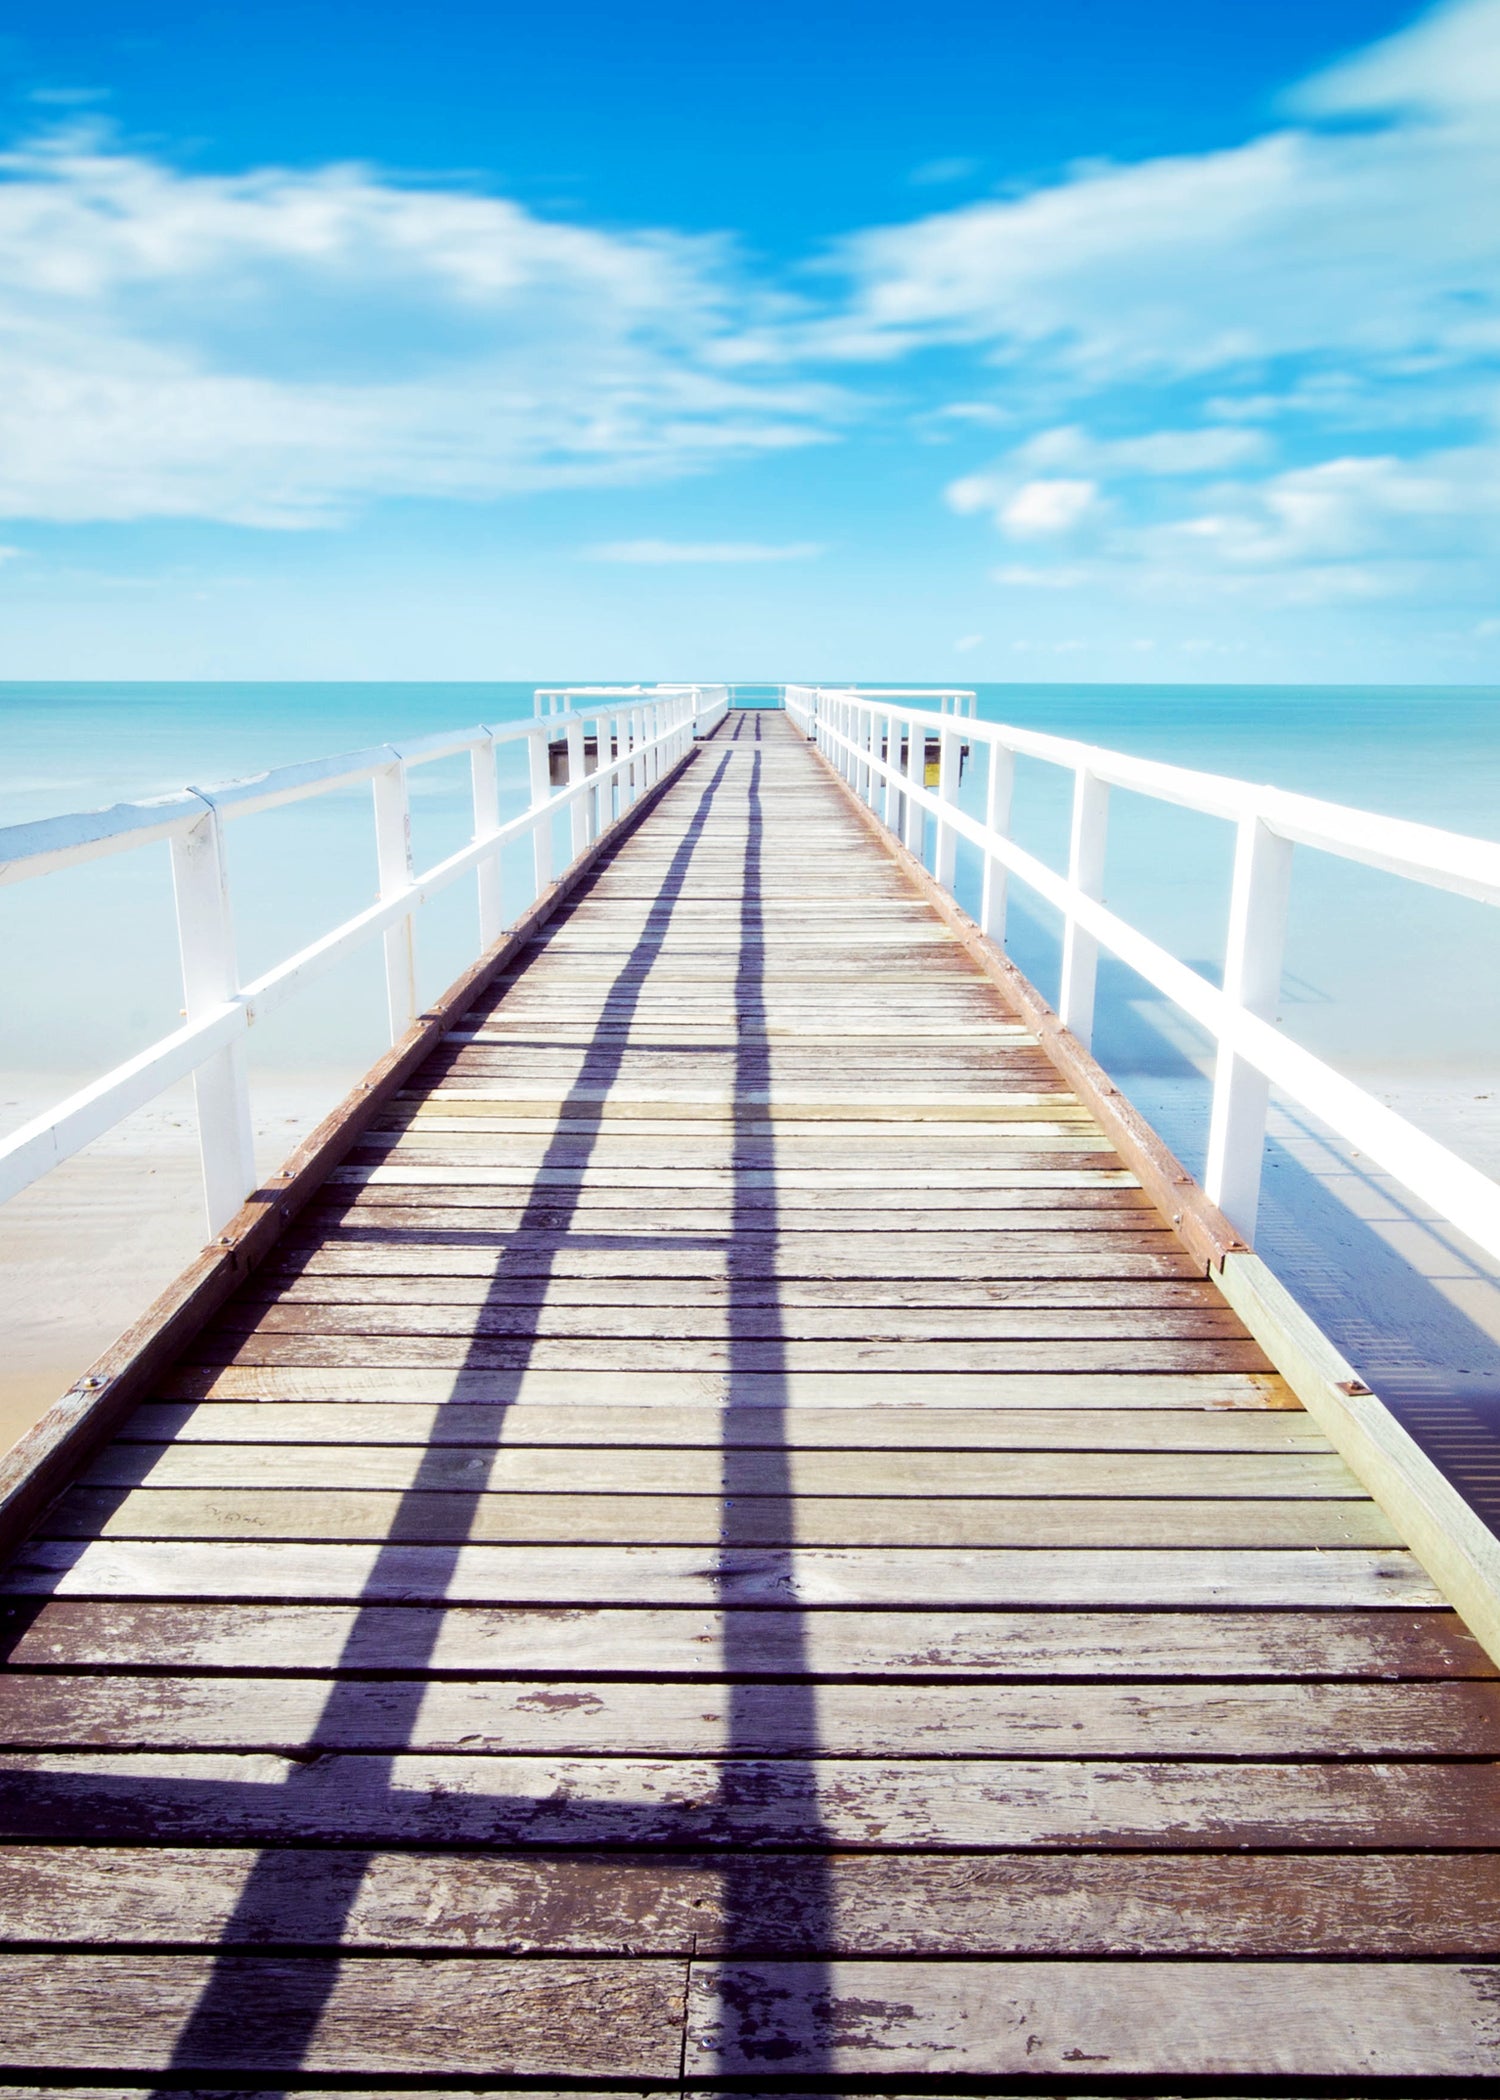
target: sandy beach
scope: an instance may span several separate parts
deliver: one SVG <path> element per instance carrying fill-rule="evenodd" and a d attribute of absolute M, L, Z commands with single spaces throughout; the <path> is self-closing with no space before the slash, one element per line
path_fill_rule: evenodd
<path fill-rule="evenodd" d="M 8 1447 L 189 1262 L 203 1244 L 204 1232 L 191 1088 L 182 1085 L 0 1208 L 0 1273 L 6 1278 L 4 1311 L 0 1318 L 0 1445 Z M 359 1075 L 333 1070 L 275 1075 L 258 1083 L 254 1095 L 258 1167 L 272 1172 Z M 33 1073 L 12 1073 L 0 1080 L 0 1130 L 11 1131 L 60 1095 L 59 1083 Z"/>

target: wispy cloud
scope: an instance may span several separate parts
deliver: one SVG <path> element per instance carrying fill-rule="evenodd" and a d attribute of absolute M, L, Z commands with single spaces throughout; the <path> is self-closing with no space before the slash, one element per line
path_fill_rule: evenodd
<path fill-rule="evenodd" d="M 736 564 L 799 561 L 815 558 L 827 550 L 816 541 L 779 544 L 755 542 L 679 542 L 648 538 L 603 544 L 585 550 L 591 559 L 607 562 L 655 566 L 678 564 Z"/>
<path fill-rule="evenodd" d="M 1460 361 L 1500 347 L 1500 216 L 1481 207 L 1500 175 L 1500 0 L 1458 0 L 1392 41 L 1309 83 L 1288 101 L 1305 121 L 1228 150 L 1089 169 L 1018 198 L 989 201 L 852 236 L 830 258 L 851 284 L 850 305 L 829 326 L 829 345 L 847 357 L 891 358 L 924 341 L 992 343 L 1010 360 L 1042 351 L 1052 372 L 1094 385 L 1108 377 L 1223 372 L 1271 357 L 1336 352 L 1380 361 L 1414 353 Z M 1323 117 L 1365 120 L 1321 129 Z"/>
<path fill-rule="evenodd" d="M 194 516 L 279 527 L 324 523 L 377 496 L 487 497 L 535 487 L 641 480 L 809 442 L 823 433 L 836 399 L 827 385 L 736 374 L 732 344 L 753 303 L 723 242 L 656 233 L 616 234 L 542 219 L 501 197 L 403 182 L 360 167 L 192 176 L 75 128 L 0 159 L 0 513 L 56 520 Z"/>

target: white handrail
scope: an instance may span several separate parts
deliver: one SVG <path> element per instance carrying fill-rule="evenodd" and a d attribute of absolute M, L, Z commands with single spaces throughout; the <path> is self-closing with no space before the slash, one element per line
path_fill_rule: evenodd
<path fill-rule="evenodd" d="M 171 847 L 186 1022 L 0 1141 L 0 1202 L 17 1193 L 190 1073 L 194 1076 L 205 1201 L 210 1234 L 219 1232 L 255 1185 L 245 1037 L 253 1024 L 369 938 L 384 936 L 390 1032 L 396 1041 L 417 1016 L 411 925 L 418 908 L 470 871 L 479 879 L 479 956 L 503 933 L 497 858 L 507 844 L 531 837 L 536 895 L 550 879 L 552 825 L 558 811 L 570 812 L 570 865 L 728 710 L 725 686 L 627 688 L 631 705 L 565 709 L 521 724 L 473 728 L 298 764 L 225 785 L 0 828 L 0 882 L 13 882 L 162 840 Z M 223 837 L 227 820 L 367 781 L 374 797 L 381 894 L 377 901 L 247 984 L 239 981 Z M 407 769 L 465 752 L 471 760 L 474 830 L 470 843 L 418 875 L 411 866 Z M 499 820 L 496 746 L 527 740 L 531 806 L 503 825 Z M 550 745 L 562 736 L 568 749 L 568 782 L 552 789 Z M 585 742 L 592 723 L 596 742 L 596 770 L 585 773 Z M 590 695 L 605 701 L 627 696 L 623 689 L 597 688 Z"/>
<path fill-rule="evenodd" d="M 1026 729 L 913 708 L 897 693 L 787 686 L 786 709 L 882 821 L 921 857 L 927 816 L 934 820 L 934 873 L 952 889 L 952 840 L 966 838 L 983 856 L 981 927 L 1003 945 L 1006 875 L 1016 876 L 1060 911 L 1064 926 L 1060 1018 L 1087 1046 L 1091 1033 L 1097 952 L 1103 946 L 1207 1030 L 1217 1047 L 1205 1185 L 1208 1194 L 1249 1241 L 1256 1222 L 1270 1086 L 1278 1086 L 1495 1258 L 1500 1256 L 1500 1186 L 1276 1028 L 1274 1018 L 1280 984 L 1293 846 L 1300 844 L 1492 905 L 1500 903 L 1500 844 L 1236 779 L 1181 768 Z M 1115 914 L 1102 901 L 1109 788 L 1118 787 L 1233 822 L 1237 841 L 1222 989 Z M 1060 875 L 1010 837 L 1010 801 L 1016 756 L 1040 759 L 1072 771 L 1075 787 L 1068 873 Z M 978 821 L 957 807 L 960 746 L 965 742 L 989 747 L 986 816 Z M 929 739 L 939 748 L 936 793 L 923 779 Z"/>

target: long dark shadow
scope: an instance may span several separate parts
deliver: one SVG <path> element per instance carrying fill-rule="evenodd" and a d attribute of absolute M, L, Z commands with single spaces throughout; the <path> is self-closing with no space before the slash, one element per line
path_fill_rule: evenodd
<path fill-rule="evenodd" d="M 760 1800 L 768 1721 L 773 1711 L 787 1754 L 778 1760 L 772 1783 L 779 1799 L 796 1801 L 804 1848 L 794 1871 L 777 1874 L 777 1915 L 768 1917 L 769 1863 L 741 1842 L 729 1852 L 724 1875 L 726 1954 L 805 1950 L 820 1971 L 798 1986 L 798 2003 L 815 2004 L 823 1999 L 831 1919 L 827 1837 L 819 1811 L 819 1718 L 803 1609 L 796 1601 L 795 1488 L 790 1455 L 786 1347 L 774 1261 L 779 1221 L 774 1182 L 764 1185 L 765 1168 L 774 1158 L 775 1123 L 749 1095 L 773 1087 L 765 975 L 764 848 L 762 718 L 756 716 L 746 795 L 746 835 L 736 983 L 736 1069 L 734 1099 L 733 1204 L 728 1276 L 730 1403 L 742 1386 L 754 1400 L 755 1449 L 742 1448 L 726 1435 L 722 1464 L 726 1541 L 735 1539 L 734 1513 L 749 1496 L 774 1497 L 785 1520 L 782 1543 L 764 1551 L 761 1565 L 787 1604 L 770 1610 L 736 1611 L 732 1606 L 733 1543 L 721 1576 L 728 1727 L 720 1800 L 729 1808 Z M 767 2038 L 758 2076 L 775 2081 L 794 2047 L 789 2076 L 814 2081 L 831 2069 L 824 2046 L 806 2034 L 788 2038 L 783 2009 L 761 2018 L 749 2002 L 727 2008 L 726 2026 L 749 2051 L 757 2031 Z M 728 1991 L 753 1996 L 756 1986 L 747 1980 Z"/>
<path fill-rule="evenodd" d="M 351 1745 L 341 1764 L 350 1781 L 344 1800 L 351 1834 L 378 1830 L 395 1792 L 396 1759 L 408 1745 L 422 1706 L 447 1595 L 484 1492 L 452 1489 L 449 1458 L 441 1446 L 429 1445 L 376 1556 L 336 1670 L 364 1672 L 334 1678 L 308 1750 Z M 266 2069 L 264 2037 L 274 2030 L 276 2070 L 298 2072 L 337 1979 L 339 1943 L 376 1850 L 367 1844 L 319 1851 L 311 1874 L 307 1851 L 267 1847 L 257 1856 L 223 1936 L 222 1951 L 174 2050 L 172 2073 Z M 577 1169 L 578 1181 L 553 1187 L 537 1174 L 515 1230 L 561 1242 L 581 1204 L 587 1159 L 567 1125 L 570 1107 L 604 1127 L 592 1090 L 613 1084 L 650 966 L 658 957 L 713 805 L 732 764 L 725 751 L 704 789 L 637 939 L 605 995 L 597 1028 L 565 1100 L 540 1166 Z M 271 1920 L 297 1919 L 296 1942 L 328 1955 L 300 1970 L 294 1992 L 263 1963 L 244 1958 Z M 496 1388 L 492 1443 L 499 1445 L 535 1339 L 520 1333 L 526 1309 L 506 1305 L 518 1331 L 515 1365 L 495 1371 L 477 1346 L 471 1363 Z M 375 1654 L 381 1656 L 383 1727 L 400 1730 L 402 1750 L 360 1754 L 357 1750 L 368 1700 L 367 1681 Z M 418 1540 L 429 1546 L 423 1594 L 412 1597 L 409 1547 Z M 255 2058 L 240 2066 L 224 2060 L 229 2037 L 259 2036 Z M 445 1537 L 432 1546 L 427 1502 L 434 1489 L 444 1490 Z M 256 2092 L 268 2100 L 271 2090 L 258 2076 Z M 238 1790 L 224 1789 L 226 1807 Z"/>

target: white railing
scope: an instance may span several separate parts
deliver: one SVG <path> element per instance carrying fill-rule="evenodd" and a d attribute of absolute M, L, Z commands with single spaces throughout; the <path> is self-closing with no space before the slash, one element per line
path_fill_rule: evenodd
<path fill-rule="evenodd" d="M 383 938 L 390 1035 L 396 1042 L 418 1016 L 413 921 L 416 910 L 458 878 L 474 872 L 478 891 L 478 957 L 506 930 L 498 857 L 507 844 L 530 839 L 532 887 L 522 909 L 553 880 L 553 819 L 570 813 L 571 864 L 702 736 L 722 721 L 729 699 L 723 686 L 593 689 L 597 703 L 506 727 L 483 726 L 286 767 L 248 780 L 0 829 L 0 883 L 12 883 L 161 841 L 170 847 L 184 995 L 184 1024 L 0 1141 L 0 1202 L 14 1195 L 190 1073 L 194 1079 L 205 1202 L 210 1234 L 219 1232 L 256 1184 L 246 1052 L 249 1027 L 377 933 Z M 247 984 L 238 977 L 225 844 L 226 821 L 369 781 L 372 790 L 379 894 L 376 902 Z M 472 841 L 419 875 L 413 868 L 407 778 L 410 768 L 468 752 L 474 813 Z M 530 804 L 519 816 L 501 823 L 497 747 L 526 740 Z M 552 789 L 550 746 L 561 737 L 567 745 L 567 784 Z M 596 744 L 596 770 L 586 771 L 590 730 Z"/>
<path fill-rule="evenodd" d="M 583 685 L 554 688 L 539 688 L 534 691 L 533 710 L 535 717 L 553 716 L 572 710 L 579 701 L 604 697 L 618 701 L 644 695 L 657 696 L 673 693 L 691 693 L 703 696 L 706 703 L 721 701 L 726 708 L 731 702 L 731 688 L 726 684 L 689 686 L 658 683 L 651 687 L 639 685 Z"/>
<path fill-rule="evenodd" d="M 1270 1087 L 1282 1090 L 1493 1257 L 1500 1257 L 1500 1186 L 1275 1027 L 1294 847 L 1299 844 L 1493 905 L 1500 904 L 1500 845 L 1225 777 L 1184 769 L 1037 732 L 913 707 L 905 695 L 787 686 L 787 711 L 861 797 L 919 858 L 926 850 L 926 818 L 932 818 L 931 872 L 951 890 L 957 839 L 967 840 L 982 856 L 981 929 L 1003 946 L 1007 876 L 1015 876 L 1060 911 L 1064 923 L 1058 1017 L 1087 1046 L 1091 1039 L 1098 952 L 1103 946 L 1205 1028 L 1216 1047 L 1206 1177 L 1206 1191 L 1248 1242 L 1256 1222 Z M 1110 910 L 1103 900 L 1109 792 L 1113 786 L 1229 821 L 1237 832 L 1222 988 L 1215 985 Z M 1019 846 L 1009 833 L 1015 761 L 1021 755 L 1071 770 L 1074 782 L 1068 871 L 1064 876 Z M 985 814 L 979 821 L 957 807 L 961 747 L 988 748 Z M 937 787 L 924 784 L 929 739 L 937 744 Z"/>
<path fill-rule="evenodd" d="M 977 693 L 972 689 L 908 688 L 859 686 L 845 689 L 876 703 L 897 699 L 922 700 L 937 707 L 939 713 L 950 713 L 972 719 L 977 713 Z M 808 690 L 794 687 L 783 691 Z"/>

